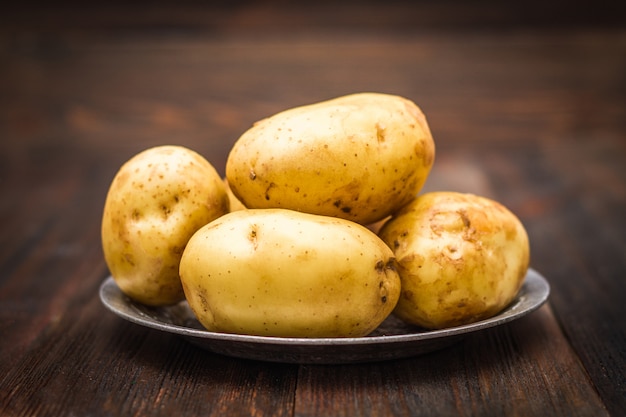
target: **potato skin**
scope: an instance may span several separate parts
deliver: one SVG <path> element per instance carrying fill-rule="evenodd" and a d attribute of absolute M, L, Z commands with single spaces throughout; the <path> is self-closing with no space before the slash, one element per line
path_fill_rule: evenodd
<path fill-rule="evenodd" d="M 376 93 L 358 93 L 284 111 L 256 123 L 240 137 L 231 150 L 226 165 L 226 176 L 235 195 L 247 208 L 285 208 L 305 212 L 348 219 L 365 225 L 379 221 L 409 202 L 422 188 L 434 162 L 435 146 L 425 116 L 414 102 L 399 96 Z"/>
<path fill-rule="evenodd" d="M 393 216 L 379 231 L 379 236 L 394 250 L 402 283 L 402 295 L 393 313 L 406 322 L 430 329 L 443 328 L 475 322 L 495 315 L 512 301 L 521 287 L 529 265 L 530 252 L 528 236 L 522 224 L 514 214 L 497 202 L 480 196 L 451 192 L 431 192 L 418 197 Z"/>
<path fill-rule="evenodd" d="M 283 209 L 249 209 L 229 213 L 201 228 L 190 240 L 183 254 L 180 267 L 181 279 L 189 305 L 202 325 L 211 331 L 281 337 L 353 337 L 364 336 L 376 328 L 393 310 L 400 293 L 400 280 L 396 271 L 392 251 L 373 233 L 361 225 L 342 219 L 304 213 Z"/>
<path fill-rule="evenodd" d="M 168 305 L 184 300 L 184 295 L 178 272 L 183 250 L 188 240 L 196 230 L 229 211 L 228 199 L 223 181 L 212 165 L 195 151 L 179 146 L 160 146 L 145 150 L 131 158 L 119 169 L 110 186 L 104 207 L 101 228 L 102 245 L 106 262 L 115 282 L 127 296 L 141 303 L 154 306 Z"/>
<path fill-rule="evenodd" d="M 223 178 L 224 183 L 226 191 L 229 201 L 229 211 L 234 211 L 243 210 L 247 209 L 240 200 L 238 200 L 236 196 L 233 193 L 228 183 L 228 182 L 227 178 Z"/>

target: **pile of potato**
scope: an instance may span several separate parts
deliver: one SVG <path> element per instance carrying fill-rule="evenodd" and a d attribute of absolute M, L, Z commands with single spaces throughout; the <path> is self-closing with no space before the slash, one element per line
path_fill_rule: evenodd
<path fill-rule="evenodd" d="M 226 164 L 226 178 L 221 178 L 212 165 L 196 152 L 180 146 L 159 146 L 143 151 L 125 163 L 114 178 L 105 201 L 102 223 L 102 241 L 106 264 L 122 292 L 135 301 L 152 306 L 168 306 L 186 299 L 200 323 L 210 331 L 283 337 L 359 337 L 369 334 L 392 313 L 407 323 L 433 330 L 469 323 L 495 315 L 515 298 L 529 266 L 529 243 L 525 229 L 516 216 L 500 204 L 480 196 L 442 191 L 419 195 L 434 163 L 435 147 L 425 116 L 412 101 L 391 94 L 359 93 L 284 111 L 256 123 L 233 145 Z"/>

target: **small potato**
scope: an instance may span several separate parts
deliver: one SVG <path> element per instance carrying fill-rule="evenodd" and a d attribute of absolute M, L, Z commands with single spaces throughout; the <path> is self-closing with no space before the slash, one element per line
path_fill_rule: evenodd
<path fill-rule="evenodd" d="M 424 185 L 434 161 L 435 147 L 426 119 L 420 109 L 411 101 L 399 96 L 375 93 L 359 93 L 287 110 L 260 121 L 243 134 L 231 149 L 226 166 L 226 175 L 234 194 L 249 208 L 283 208 L 316 214 L 348 219 L 365 225 L 377 222 L 411 201 Z"/>
<path fill-rule="evenodd" d="M 419 197 L 395 214 L 379 231 L 379 235 L 393 250 L 397 259 L 399 272 L 402 282 L 402 294 L 393 314 L 406 322 L 430 329 L 443 328 L 470 323 L 491 317 L 499 312 L 513 300 L 522 284 L 529 265 L 530 248 L 527 233 L 518 218 L 501 204 L 486 198 L 473 195 L 450 192 L 431 192 Z"/>
<path fill-rule="evenodd" d="M 185 299 L 178 272 L 180 260 L 185 245 L 195 231 L 216 218 L 228 212 L 229 202 L 222 179 L 211 164 L 196 152 L 180 146 L 160 146 L 143 151 L 132 158 L 121 167 L 110 185 L 104 208 L 101 229 L 102 241 L 105 259 L 111 273 L 123 293 L 142 304 L 156 306 L 173 304 Z"/>
<path fill-rule="evenodd" d="M 353 337 L 364 336 L 376 328 L 393 310 L 400 292 L 400 280 L 396 271 L 392 251 L 373 233 L 361 225 L 342 219 L 303 213 L 282 209 L 250 209 L 230 213 L 201 228 L 190 240 L 183 254 L 180 267 L 181 279 L 189 305 L 202 325 L 211 331 L 281 337 Z"/>

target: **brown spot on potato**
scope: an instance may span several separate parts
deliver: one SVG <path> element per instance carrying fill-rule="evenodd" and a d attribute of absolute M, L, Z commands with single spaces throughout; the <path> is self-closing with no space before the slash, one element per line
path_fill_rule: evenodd
<path fill-rule="evenodd" d="M 277 185 L 273 182 L 269 184 L 265 191 L 265 199 L 269 201 L 270 199 L 269 191 Z"/>
<path fill-rule="evenodd" d="M 384 261 L 380 260 L 376 263 L 375 268 L 379 273 L 382 272 L 385 266 L 385 265 Z M 382 286 L 383 283 L 381 281 L 380 285 Z"/>
<path fill-rule="evenodd" d="M 460 216 L 462 220 L 465 227 L 468 228 L 470 227 L 471 223 L 471 222 L 465 210 L 459 210 L 458 213 Z"/>
<path fill-rule="evenodd" d="M 124 261 L 125 261 L 132 266 L 134 266 L 135 265 L 134 260 L 132 255 L 128 253 L 124 253 L 123 256 Z"/>
<path fill-rule="evenodd" d="M 376 137 L 378 142 L 384 142 L 386 138 L 385 137 L 385 131 L 386 127 L 382 123 L 378 122 L 376 125 Z"/>
<path fill-rule="evenodd" d="M 253 245 L 254 250 L 258 249 L 258 226 L 256 225 L 251 225 L 251 229 L 248 235 L 248 239 Z"/>
<path fill-rule="evenodd" d="M 168 205 L 163 204 L 160 206 L 160 210 L 161 210 L 164 217 L 165 218 L 169 217 L 170 213 L 171 215 L 171 210 Z"/>

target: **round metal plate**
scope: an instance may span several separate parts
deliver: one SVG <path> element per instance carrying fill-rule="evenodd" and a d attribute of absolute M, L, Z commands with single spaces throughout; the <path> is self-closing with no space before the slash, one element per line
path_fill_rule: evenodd
<path fill-rule="evenodd" d="M 548 298 L 550 290 L 548 282 L 535 270 L 529 269 L 522 287 L 513 302 L 497 315 L 491 318 L 471 324 L 433 331 L 410 326 L 391 316 L 368 336 L 355 338 L 285 338 L 219 333 L 204 330 L 185 301 L 173 306 L 155 308 L 136 303 L 122 293 L 111 276 L 104 280 L 100 288 L 100 300 L 110 311 L 131 322 L 160 331 L 176 334 L 183 337 L 195 345 L 212 352 L 235 357 L 275 362 L 318 364 L 336 364 L 381 361 L 420 355 L 450 346 L 468 334 L 510 322 L 538 309 Z"/>

